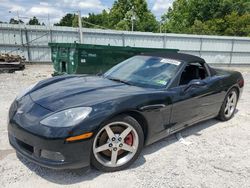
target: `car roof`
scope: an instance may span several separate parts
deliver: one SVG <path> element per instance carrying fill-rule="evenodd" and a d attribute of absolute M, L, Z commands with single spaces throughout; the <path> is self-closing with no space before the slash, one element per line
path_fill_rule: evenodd
<path fill-rule="evenodd" d="M 154 52 L 150 53 L 142 53 L 141 55 L 147 56 L 160 57 L 172 59 L 186 62 L 197 62 L 195 61 L 201 62 L 205 62 L 205 60 L 197 56 L 187 54 L 183 53 L 173 52 Z"/>

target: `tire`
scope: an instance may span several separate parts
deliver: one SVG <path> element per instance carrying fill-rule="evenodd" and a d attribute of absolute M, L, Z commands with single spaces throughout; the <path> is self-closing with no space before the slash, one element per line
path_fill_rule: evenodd
<path fill-rule="evenodd" d="M 112 172 L 122 170 L 126 168 L 132 164 L 136 160 L 140 154 L 144 144 L 144 136 L 142 128 L 138 122 L 132 117 L 127 115 L 120 115 L 116 117 L 105 123 L 105 125 L 101 127 L 95 136 L 92 147 L 91 158 L 91 164 L 96 168 L 101 171 L 108 172 Z"/>
<path fill-rule="evenodd" d="M 226 121 L 230 120 L 233 116 L 235 112 L 237 106 L 238 98 L 239 93 L 238 92 L 236 88 L 232 88 L 227 94 L 221 107 L 219 114 L 217 118 L 218 119 L 222 121 Z M 233 99 L 234 99 L 232 102 L 232 96 L 234 96 Z M 230 101 L 228 100 L 231 99 Z M 228 104 L 230 103 L 231 105 Z"/>

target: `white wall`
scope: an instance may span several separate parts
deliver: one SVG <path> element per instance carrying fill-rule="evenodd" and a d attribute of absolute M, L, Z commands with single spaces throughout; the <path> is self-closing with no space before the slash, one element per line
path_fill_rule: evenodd
<path fill-rule="evenodd" d="M 89 29 L 84 28 L 83 31 L 83 39 L 85 44 L 109 45 L 116 46 L 122 46 L 158 48 L 172 48 L 179 49 L 183 52 L 200 56 L 205 59 L 208 63 L 231 64 L 250 64 L 250 38 L 236 37 L 225 37 L 196 35 L 174 34 L 159 34 L 144 32 L 139 32 L 117 31 L 111 30 Z M 0 24 L 0 52 L 9 52 L 16 54 L 24 55 L 27 60 L 39 62 L 50 61 L 50 49 L 48 46 L 48 42 L 61 42 L 68 43 L 79 42 L 79 33 L 78 28 L 62 27 L 30 26 L 22 25 Z"/>

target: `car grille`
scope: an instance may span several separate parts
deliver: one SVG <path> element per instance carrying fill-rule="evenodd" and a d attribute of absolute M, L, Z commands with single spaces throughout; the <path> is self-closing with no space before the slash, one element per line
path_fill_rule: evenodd
<path fill-rule="evenodd" d="M 63 162 L 64 160 L 64 156 L 59 152 L 52 151 L 46 150 L 38 149 L 16 138 L 15 138 L 17 145 L 24 151 L 30 155 L 36 156 L 36 157 L 58 162 Z"/>
<path fill-rule="evenodd" d="M 34 147 L 21 141 L 21 140 L 16 139 L 17 144 L 23 149 L 30 154 L 32 154 L 34 151 Z"/>

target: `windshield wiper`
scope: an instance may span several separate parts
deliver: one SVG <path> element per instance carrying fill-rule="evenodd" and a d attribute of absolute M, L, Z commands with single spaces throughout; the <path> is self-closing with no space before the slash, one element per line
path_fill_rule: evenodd
<path fill-rule="evenodd" d="M 117 78 L 107 77 L 107 79 L 118 82 L 123 83 L 128 85 L 132 85 L 130 82 L 122 80 Z"/>

